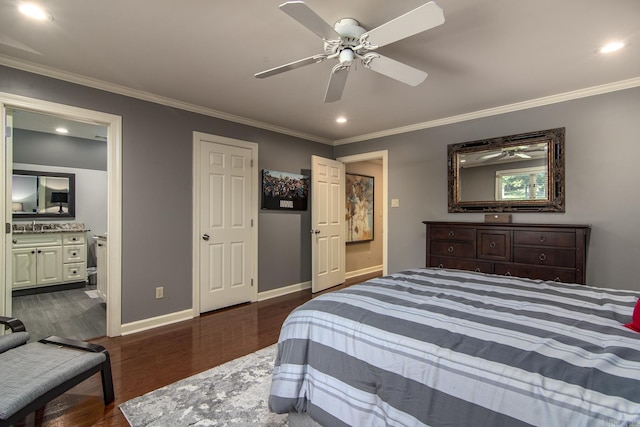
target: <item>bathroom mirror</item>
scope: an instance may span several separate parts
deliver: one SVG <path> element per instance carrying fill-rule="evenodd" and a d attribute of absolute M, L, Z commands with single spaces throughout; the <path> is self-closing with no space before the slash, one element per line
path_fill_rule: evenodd
<path fill-rule="evenodd" d="M 449 213 L 464 212 L 564 212 L 564 140 L 565 128 L 553 129 L 448 145 L 448 209 Z"/>
<path fill-rule="evenodd" d="M 14 219 L 33 218 L 75 218 L 75 174 L 21 170 L 14 170 L 12 178 L 12 210 Z"/>

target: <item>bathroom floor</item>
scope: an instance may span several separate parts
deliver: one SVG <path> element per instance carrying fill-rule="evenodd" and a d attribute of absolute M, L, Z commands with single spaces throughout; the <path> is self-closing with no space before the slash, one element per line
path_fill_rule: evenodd
<path fill-rule="evenodd" d="M 35 341 L 50 335 L 55 335 L 82 340 L 106 336 L 106 304 L 98 297 L 95 285 L 88 285 L 81 288 L 13 297 L 13 311 L 12 316 L 22 321 L 30 335 L 30 341 Z"/>

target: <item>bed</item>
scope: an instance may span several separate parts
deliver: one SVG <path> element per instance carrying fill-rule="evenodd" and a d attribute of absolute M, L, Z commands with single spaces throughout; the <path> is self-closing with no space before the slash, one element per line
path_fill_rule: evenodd
<path fill-rule="evenodd" d="M 640 334 L 623 325 L 629 323 L 640 292 L 607 289 L 446 269 L 415 269 L 372 280 L 314 298 L 292 312 L 282 326 L 269 399 L 270 410 L 277 413 L 306 413 L 314 421 L 325 426 L 527 426 L 563 426 L 640 427 Z"/>

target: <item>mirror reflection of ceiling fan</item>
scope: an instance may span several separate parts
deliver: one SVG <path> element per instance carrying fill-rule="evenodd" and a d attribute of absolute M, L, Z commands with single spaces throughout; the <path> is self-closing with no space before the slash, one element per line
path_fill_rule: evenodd
<path fill-rule="evenodd" d="M 517 157 L 523 159 L 531 159 L 534 157 L 528 153 L 541 152 L 545 152 L 547 147 L 535 146 L 520 146 L 518 147 L 508 148 L 498 151 L 488 153 L 478 157 L 478 159 L 484 162 L 501 160 L 507 158 L 513 158 Z"/>
<path fill-rule="evenodd" d="M 317 14 L 302 1 L 288 1 L 279 6 L 281 10 L 323 39 L 325 52 L 254 74 L 258 78 L 264 78 L 329 59 L 337 59 L 338 63 L 333 67 L 325 96 L 325 102 L 333 102 L 341 99 L 349 69 L 356 59 L 360 60 L 364 67 L 409 85 L 416 86 L 426 79 L 427 73 L 377 53 L 376 49 L 430 29 L 444 23 L 444 15 L 442 10 L 433 0 L 369 31 L 361 27 L 356 19 L 343 17 L 332 26 Z"/>

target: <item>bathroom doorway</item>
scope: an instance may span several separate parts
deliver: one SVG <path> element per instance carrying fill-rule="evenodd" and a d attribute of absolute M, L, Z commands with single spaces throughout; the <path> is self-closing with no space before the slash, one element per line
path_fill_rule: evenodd
<path fill-rule="evenodd" d="M 13 247 L 12 315 L 22 320 L 27 326 L 33 341 L 52 335 L 59 335 L 75 339 L 84 340 L 106 335 L 106 302 L 97 289 L 96 236 L 107 236 L 107 126 L 66 119 L 58 116 L 10 108 L 7 113 L 12 115 L 13 168 L 12 187 Z M 50 262 L 45 260 L 42 255 L 45 248 L 62 248 L 61 258 L 52 253 Z M 40 246 L 34 255 L 38 235 L 44 237 L 51 246 Z M 51 191 L 47 198 L 47 185 L 60 185 L 62 180 L 63 191 Z M 41 262 L 51 266 L 49 272 L 40 267 Z M 72 177 L 73 186 L 69 188 L 67 176 Z M 26 238 L 23 245 L 15 244 L 22 238 Z M 59 210 L 51 198 L 58 200 Z M 48 273 L 49 277 L 37 277 Z M 35 268 L 36 275 L 29 273 Z"/>
<path fill-rule="evenodd" d="M 0 314 L 33 318 L 31 313 L 38 313 L 37 320 L 31 322 L 36 333 L 51 334 L 44 326 L 53 326 L 55 334 L 84 339 L 107 335 L 114 336 L 119 335 L 121 326 L 120 307 L 120 282 L 121 178 L 120 174 L 121 118 L 108 114 L 0 93 L 3 122 L 11 128 L 1 145 L 7 155 L 3 161 L 7 172 L 0 181 L 3 189 L 4 215 L 7 232 L 11 227 L 18 232 L 3 235 L 2 258 L 6 273 L 1 283 Z M 83 266 L 81 259 L 66 260 L 66 256 L 77 255 L 78 241 L 62 256 L 63 260 L 78 264 L 63 264 L 62 269 L 73 266 L 59 276 L 63 279 L 52 286 L 25 286 L 16 293 L 13 286 L 14 270 L 12 247 L 16 239 L 26 237 L 25 231 L 42 230 L 65 237 L 74 233 L 58 233 L 58 227 L 69 232 L 68 227 L 81 227 L 86 242 Z M 18 168 L 22 171 L 34 170 L 46 174 L 66 174 L 75 176 L 75 216 L 52 218 L 48 215 L 42 218 L 29 212 L 29 219 L 13 213 L 19 209 L 19 201 L 14 202 L 12 193 L 13 171 Z M 102 299 L 95 291 L 96 235 L 110 235 L 109 250 L 105 255 L 108 280 L 106 292 Z M 69 133 L 62 135 L 56 133 L 55 127 L 66 127 Z M 66 212 L 68 202 L 60 202 L 60 210 Z M 74 280 L 72 273 L 79 273 L 78 280 Z M 87 269 L 75 268 L 79 265 Z"/>

